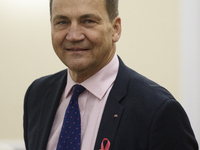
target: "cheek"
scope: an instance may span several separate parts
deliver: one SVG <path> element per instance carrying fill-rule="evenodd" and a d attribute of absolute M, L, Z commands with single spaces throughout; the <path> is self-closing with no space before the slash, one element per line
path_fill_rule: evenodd
<path fill-rule="evenodd" d="M 102 50 L 106 45 L 107 41 L 108 43 L 107 38 L 104 34 L 105 33 L 100 33 L 102 32 L 95 34 L 94 33 L 91 37 L 90 35 L 90 41 L 96 49 Z"/>
<path fill-rule="evenodd" d="M 54 47 L 61 46 L 61 45 L 65 39 L 65 34 L 61 32 L 55 32 L 57 33 L 52 33 L 52 43 Z"/>

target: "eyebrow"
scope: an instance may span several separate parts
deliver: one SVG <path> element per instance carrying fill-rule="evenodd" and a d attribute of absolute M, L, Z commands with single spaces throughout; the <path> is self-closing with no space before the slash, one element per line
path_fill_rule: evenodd
<path fill-rule="evenodd" d="M 58 19 L 63 19 L 68 20 L 70 19 L 66 16 L 62 15 L 57 15 L 53 18 L 52 19 L 53 22 Z"/>
<path fill-rule="evenodd" d="M 102 20 L 100 17 L 94 14 L 86 14 L 79 17 L 79 19 L 93 18 L 99 21 Z M 57 15 L 53 18 L 52 19 L 53 22 L 58 19 L 62 19 L 69 20 L 69 17 L 62 15 Z"/>
<path fill-rule="evenodd" d="M 81 19 L 89 18 L 93 18 L 99 21 L 102 19 L 98 16 L 94 14 L 86 14 L 79 17 Z"/>

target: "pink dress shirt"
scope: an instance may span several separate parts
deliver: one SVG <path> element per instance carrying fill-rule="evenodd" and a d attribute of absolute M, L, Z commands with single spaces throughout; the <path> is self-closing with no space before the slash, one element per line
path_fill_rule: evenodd
<path fill-rule="evenodd" d="M 115 55 L 111 61 L 103 68 L 98 72 L 80 84 L 86 88 L 86 89 L 79 97 L 79 101 L 78 99 L 80 109 L 81 117 L 81 150 L 93 150 L 94 148 L 95 143 L 100 123 L 106 102 L 109 94 L 117 75 L 119 66 L 119 62 L 116 53 Z M 46 150 L 56 150 L 57 145 L 59 136 L 61 129 L 65 112 L 71 97 L 72 93 L 71 89 L 72 89 L 73 85 L 77 84 L 72 79 L 69 73 L 68 72 L 67 84 L 61 98 L 60 104 L 57 110 L 54 120 L 52 128 L 50 134 Z"/>

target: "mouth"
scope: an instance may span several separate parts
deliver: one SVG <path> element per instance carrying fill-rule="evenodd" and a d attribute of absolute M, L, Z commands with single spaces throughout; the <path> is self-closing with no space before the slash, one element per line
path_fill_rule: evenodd
<path fill-rule="evenodd" d="M 66 48 L 67 51 L 86 51 L 90 49 L 84 48 Z"/>

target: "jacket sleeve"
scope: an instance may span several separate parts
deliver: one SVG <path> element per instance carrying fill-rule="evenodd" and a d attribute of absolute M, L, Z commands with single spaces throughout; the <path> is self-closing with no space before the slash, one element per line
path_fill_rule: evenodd
<path fill-rule="evenodd" d="M 25 96 L 24 101 L 24 105 L 23 120 L 23 127 L 24 131 L 23 129 L 24 133 L 24 139 L 26 150 L 28 150 L 28 135 L 27 131 L 28 125 L 28 121 L 27 112 L 28 114 L 27 109 L 28 97 L 31 87 L 31 85 L 27 90 Z"/>
<path fill-rule="evenodd" d="M 156 113 L 152 122 L 149 140 L 149 150 L 198 150 L 198 145 L 193 132 L 188 118 L 185 112 L 181 106 L 178 102 L 172 99 L 164 102 L 159 108 Z"/>

